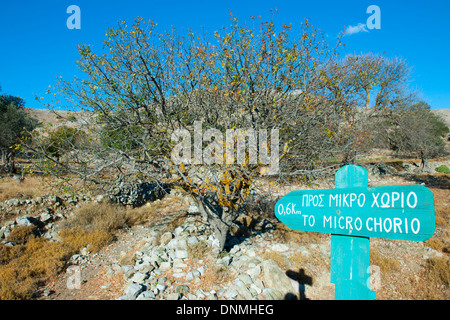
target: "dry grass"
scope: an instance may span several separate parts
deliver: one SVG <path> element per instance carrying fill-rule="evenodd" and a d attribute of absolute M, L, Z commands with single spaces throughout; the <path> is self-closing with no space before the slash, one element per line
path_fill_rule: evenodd
<path fill-rule="evenodd" d="M 75 228 L 65 229 L 60 231 L 59 235 L 62 241 L 62 245 L 66 246 L 74 252 L 78 252 L 82 248 L 87 247 L 89 252 L 97 252 L 103 247 L 108 244 L 113 240 L 113 236 L 109 233 L 104 230 L 88 230 L 81 227 L 73 227 Z"/>
<path fill-rule="evenodd" d="M 433 237 L 428 240 L 424 242 L 424 245 L 437 251 L 445 251 L 446 245 L 440 240 L 434 237 Z"/>
<path fill-rule="evenodd" d="M 160 213 L 169 207 L 180 206 L 179 199 L 169 199 L 168 203 L 161 202 L 135 209 L 127 209 L 116 204 L 90 202 L 75 210 L 71 217 L 58 225 L 60 242 L 51 242 L 42 238 L 36 238 L 34 234 L 35 227 L 15 227 L 7 239 L 18 244 L 12 247 L 0 244 L 0 300 L 11 299 L 31 299 L 33 294 L 40 285 L 63 270 L 69 258 L 86 246 L 89 252 L 94 253 L 98 251 L 113 240 L 115 231 L 124 227 L 140 224 L 153 220 Z M 24 195 L 26 189 L 32 194 L 40 185 L 36 179 L 30 180 L 26 188 L 14 181 L 3 182 L 2 187 L 13 186 L 17 183 L 17 186 L 2 194 L 8 199 L 20 189 Z M 179 215 L 171 223 L 172 227 L 181 224 L 185 216 Z"/>
<path fill-rule="evenodd" d="M 7 239 L 19 244 L 11 247 L 0 244 L 0 299 L 30 299 L 39 285 L 63 270 L 67 260 L 86 246 L 90 252 L 96 252 L 113 240 L 112 232 L 123 226 L 127 220 L 126 210 L 106 204 L 90 204 L 77 210 L 76 214 L 63 225 L 59 233 L 60 242 L 51 242 L 43 238 L 36 238 L 34 234 L 35 227 L 15 227 Z"/>
<path fill-rule="evenodd" d="M 60 224 L 62 228 L 70 228 L 76 226 L 81 226 L 91 230 L 103 230 L 109 232 L 113 232 L 124 227 L 129 227 L 145 223 L 153 220 L 157 218 L 158 210 L 157 211 L 158 206 L 145 206 L 138 208 L 128 209 L 119 205 L 107 202 L 102 203 L 90 202 L 81 207 L 76 209 L 71 217 Z"/>
<path fill-rule="evenodd" d="M 382 274 L 386 274 L 392 272 L 398 271 L 400 269 L 400 265 L 399 261 L 389 257 L 387 257 L 381 254 L 379 250 L 375 247 L 370 249 L 370 264 L 379 267 Z"/>
<path fill-rule="evenodd" d="M 228 268 L 221 266 L 214 265 L 214 266 L 207 268 L 204 275 L 202 276 L 202 280 L 201 287 L 206 289 L 207 288 L 213 287 L 218 285 L 230 280 L 230 276 Z"/>
<path fill-rule="evenodd" d="M 106 203 L 99 203 L 91 202 L 76 209 L 72 215 L 66 220 L 60 223 L 60 228 L 66 229 L 64 228 L 82 227 L 91 230 L 100 230 L 108 232 L 112 232 L 123 227 L 127 222 L 127 212 L 125 208 L 117 205 Z"/>
<path fill-rule="evenodd" d="M 405 284 L 401 286 L 397 286 L 397 289 L 400 293 L 402 297 L 406 297 L 407 299 L 420 300 L 449 300 L 450 298 L 449 290 L 450 282 L 450 259 L 447 257 L 439 257 L 435 258 L 427 259 L 424 264 L 422 272 L 417 275 L 405 279 Z"/>
<path fill-rule="evenodd" d="M 23 299 L 29 299 L 33 296 L 33 292 L 43 283 L 51 277 L 62 271 L 68 259 L 82 248 L 87 246 L 89 251 L 95 252 L 105 245 L 112 241 L 112 235 L 104 231 L 99 231 L 87 230 L 80 227 L 76 227 L 71 229 L 65 229 L 60 232 L 61 242 L 51 242 L 43 238 L 37 238 L 32 235 L 32 229 L 28 227 L 16 227 L 11 234 L 10 238 L 19 239 L 22 237 L 22 243 L 11 247 L 0 244 L 0 300 Z"/>
<path fill-rule="evenodd" d="M 70 257 L 73 252 L 70 248 L 60 243 L 50 242 L 42 238 L 33 238 L 22 245 L 17 245 L 13 247 L 0 246 L 1 265 L 0 266 L 0 300 L 21 299 L 30 299 L 40 283 L 59 272 L 63 269 L 66 260 Z"/>
<path fill-rule="evenodd" d="M 30 226 L 16 226 L 11 232 L 7 239 L 9 241 L 11 241 L 20 244 L 24 244 L 32 237 L 35 232 L 37 228 L 34 224 Z"/>
<path fill-rule="evenodd" d="M 273 233 L 274 241 L 279 242 L 285 243 L 294 242 L 300 244 L 305 244 L 316 243 L 325 236 L 318 233 L 310 232 L 297 231 L 289 229 L 285 224 L 279 223 Z"/>
<path fill-rule="evenodd" d="M 196 261 L 202 259 L 205 257 L 209 248 L 208 249 L 208 244 L 204 241 L 199 241 L 199 242 L 195 244 L 188 247 L 188 251 L 190 259 Z"/>
<path fill-rule="evenodd" d="M 27 177 L 21 182 L 19 182 L 10 177 L 7 177 L 0 179 L 0 202 L 15 198 L 20 199 L 29 199 L 38 196 L 42 196 L 50 191 L 45 185 L 45 180 L 40 177 Z"/>
<path fill-rule="evenodd" d="M 448 228 L 450 224 L 450 191 L 447 189 L 432 188 L 430 189 L 433 193 L 435 202 L 435 210 L 436 226 L 443 228 Z"/>

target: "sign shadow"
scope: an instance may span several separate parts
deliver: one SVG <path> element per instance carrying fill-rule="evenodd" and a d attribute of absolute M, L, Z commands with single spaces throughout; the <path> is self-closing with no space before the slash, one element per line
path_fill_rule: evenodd
<path fill-rule="evenodd" d="M 289 278 L 294 280 L 298 282 L 299 294 L 299 300 L 308 300 L 310 299 L 306 297 L 305 292 L 305 285 L 307 285 L 312 286 L 313 282 L 313 278 L 305 273 L 305 271 L 303 268 L 299 268 L 298 272 L 291 270 L 286 271 L 286 274 Z M 284 300 L 298 300 L 297 296 L 291 293 L 287 293 L 289 294 L 286 294 Z"/>

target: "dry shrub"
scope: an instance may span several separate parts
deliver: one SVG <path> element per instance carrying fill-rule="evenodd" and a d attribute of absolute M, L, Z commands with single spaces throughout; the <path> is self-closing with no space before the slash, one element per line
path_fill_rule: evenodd
<path fill-rule="evenodd" d="M 446 228 L 450 223 L 450 191 L 447 189 L 431 188 L 429 189 L 433 192 L 435 205 L 435 212 L 436 226 Z"/>
<path fill-rule="evenodd" d="M 187 212 L 183 212 L 181 213 L 176 215 L 168 224 L 165 229 L 165 231 L 172 231 L 176 229 L 178 227 L 183 225 L 187 217 Z"/>
<path fill-rule="evenodd" d="M 439 257 L 435 258 L 427 259 L 424 273 L 427 277 L 430 283 L 430 284 L 434 284 L 437 286 L 444 285 L 448 288 L 450 284 L 450 259 L 447 257 Z"/>
<path fill-rule="evenodd" d="M 157 217 L 159 211 L 163 209 L 167 205 L 167 201 L 158 201 L 138 208 L 128 209 L 120 205 L 107 202 L 99 203 L 93 202 L 86 204 L 74 211 L 74 215 L 61 224 L 62 228 L 71 228 L 76 226 L 80 226 L 92 230 L 103 230 L 111 233 L 126 226 L 132 226 L 142 224 L 152 220 Z"/>
<path fill-rule="evenodd" d="M 412 298 L 417 300 L 421 299 L 440 300 L 448 300 L 450 297 L 448 291 L 450 283 L 450 259 L 447 257 L 440 257 L 436 258 L 427 259 L 420 277 L 416 278 L 416 281 L 411 281 L 414 288 L 414 295 Z"/>
<path fill-rule="evenodd" d="M 108 232 L 112 232 L 123 227 L 127 222 L 127 212 L 125 208 L 118 205 L 107 203 L 99 203 L 91 202 L 75 210 L 72 216 L 61 224 L 62 228 L 82 227 L 91 230 L 100 230 Z"/>
<path fill-rule="evenodd" d="M 293 242 L 301 244 L 317 243 L 321 239 L 325 236 L 318 233 L 313 232 L 309 232 L 297 231 L 289 229 L 284 223 L 278 223 L 273 233 L 274 239 L 275 241 L 280 242 L 286 243 Z"/>
<path fill-rule="evenodd" d="M 212 287 L 216 285 L 221 284 L 230 279 L 229 269 L 223 266 L 218 266 L 216 265 L 214 266 L 206 269 L 205 273 L 202 277 L 202 287 L 207 288 Z"/>
<path fill-rule="evenodd" d="M 400 265 L 399 261 L 392 258 L 386 257 L 380 253 L 378 249 L 376 248 L 371 248 L 370 253 L 370 261 L 371 265 L 374 265 L 379 267 L 381 272 L 385 274 L 396 271 L 400 269 Z"/>
<path fill-rule="evenodd" d="M 205 241 L 199 241 L 199 242 L 195 244 L 188 247 L 188 251 L 190 259 L 194 260 L 198 260 L 203 258 L 206 254 L 208 250 L 209 250 L 208 245 Z"/>
<path fill-rule="evenodd" d="M 62 271 L 68 259 L 82 248 L 87 246 L 91 252 L 96 252 L 103 246 L 112 241 L 112 236 L 105 231 L 99 230 L 87 230 L 79 227 L 69 229 L 65 229 L 60 232 L 61 242 L 51 242 L 43 238 L 38 238 L 28 235 L 28 241 L 24 244 L 11 247 L 0 244 L 0 300 L 21 299 L 30 299 L 39 285 L 51 277 Z M 22 229 L 21 233 L 26 231 Z"/>
<path fill-rule="evenodd" d="M 97 252 L 104 246 L 108 244 L 113 240 L 113 236 L 105 230 L 88 230 L 78 226 L 68 229 L 60 230 L 59 235 L 63 244 L 64 245 L 72 249 L 72 251 L 77 252 L 81 249 L 88 246 L 89 252 Z"/>
<path fill-rule="evenodd" d="M 440 251 L 444 251 L 445 247 L 446 247 L 444 243 L 438 239 L 434 237 L 433 237 L 428 240 L 424 242 L 424 245 L 435 250 Z"/>
<path fill-rule="evenodd" d="M 127 215 L 126 213 L 127 220 L 127 224 L 130 226 L 138 225 L 143 224 L 152 220 L 157 217 L 158 211 L 158 206 L 154 206 L 151 204 L 140 207 L 127 210 Z"/>
<path fill-rule="evenodd" d="M 61 242 L 52 242 L 42 238 L 37 238 L 32 235 L 33 228 L 29 227 L 15 227 L 9 238 L 22 240 L 22 243 L 11 247 L 0 244 L 0 300 L 21 299 L 30 299 L 40 284 L 43 283 L 51 277 L 62 271 L 67 260 L 74 254 L 84 247 L 88 247 L 89 251 L 96 252 L 102 247 L 113 240 L 112 235 L 103 230 L 88 230 L 78 226 L 73 228 L 61 230 L 60 233 Z"/>
<path fill-rule="evenodd" d="M 18 245 L 11 247 L 0 245 L 2 257 L 0 268 L 0 300 L 21 299 L 30 299 L 40 283 L 59 272 L 63 269 L 65 262 L 73 253 L 71 249 L 63 244 L 55 242 L 51 242 L 42 238 L 31 238 L 28 242 L 23 245 Z"/>
<path fill-rule="evenodd" d="M 263 254 L 260 256 L 265 260 L 270 260 L 268 259 L 275 261 L 281 269 L 285 269 L 289 267 L 289 259 L 287 256 L 280 253 L 276 251 L 270 250 L 265 250 Z"/>
<path fill-rule="evenodd" d="M 23 244 L 27 242 L 29 238 L 33 236 L 37 228 L 34 224 L 30 226 L 17 226 L 11 230 L 11 232 L 7 239 L 9 241 L 15 242 L 19 244 Z"/>

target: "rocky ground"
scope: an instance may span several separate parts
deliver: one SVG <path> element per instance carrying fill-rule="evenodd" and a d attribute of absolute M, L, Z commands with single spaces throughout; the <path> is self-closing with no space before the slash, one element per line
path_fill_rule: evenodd
<path fill-rule="evenodd" d="M 330 235 L 289 234 L 274 217 L 266 217 L 249 222 L 253 217 L 241 217 L 236 226 L 237 231 L 228 240 L 227 251 L 219 251 L 217 242 L 209 228 L 201 218 L 196 207 L 190 198 L 174 191 L 159 200 L 163 209 L 157 217 L 144 224 L 118 230 L 114 241 L 96 253 L 90 253 L 88 246 L 71 257 L 64 272 L 46 282 L 35 295 L 35 299 L 62 300 L 116 299 L 125 300 L 222 300 L 241 299 L 245 300 L 292 299 L 334 299 L 334 286 L 330 281 Z M 430 284 L 425 275 L 427 262 L 431 258 L 443 258 L 448 260 L 448 253 L 423 243 L 377 239 L 371 239 L 372 265 L 376 265 L 373 286 L 376 290 L 378 299 L 414 299 L 428 298 L 419 292 L 428 290 L 427 286 L 435 286 L 440 295 L 434 297 L 441 299 L 450 299 L 449 285 L 444 283 Z M 41 235 L 50 241 L 58 241 L 58 225 L 69 217 L 75 208 L 91 201 L 105 201 L 104 195 L 93 199 L 44 196 L 25 199 L 10 199 L 0 203 L 2 219 L 0 238 L 4 245 L 14 246 L 15 243 L 7 240 L 12 230 L 18 226 L 38 225 Z M 423 176 L 423 182 L 411 179 L 413 168 L 408 165 L 401 171 L 385 164 L 384 166 L 368 166 L 370 185 L 389 185 L 419 183 L 432 187 L 439 183 L 439 177 Z M 441 241 L 448 244 L 448 228 L 438 227 L 435 233 Z M 280 195 L 299 186 L 293 186 L 279 191 Z M 318 187 L 331 188 L 329 181 Z M 433 165 L 449 164 L 444 159 Z M 168 205 L 177 202 L 176 211 Z M 393 169 L 403 175 L 394 175 Z"/>

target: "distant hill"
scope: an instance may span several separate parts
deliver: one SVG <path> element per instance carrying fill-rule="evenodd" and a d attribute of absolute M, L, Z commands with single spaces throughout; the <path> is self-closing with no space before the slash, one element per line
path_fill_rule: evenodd
<path fill-rule="evenodd" d="M 28 108 L 24 108 L 26 113 L 30 116 L 36 118 L 40 123 L 44 122 L 48 124 L 49 123 L 57 127 L 58 126 L 63 125 L 70 126 L 74 126 L 74 121 L 81 116 L 81 112 L 67 111 L 61 111 L 59 110 L 55 111 L 47 109 Z"/>
<path fill-rule="evenodd" d="M 441 116 L 444 120 L 447 126 L 450 127 L 450 109 L 434 109 L 430 111 L 436 114 Z"/>
<path fill-rule="evenodd" d="M 46 109 L 25 108 L 25 112 L 31 116 L 37 118 L 40 122 L 44 121 L 51 124 L 56 125 L 67 122 L 69 116 L 72 115 L 77 118 L 80 112 L 67 111 L 54 111 Z M 431 112 L 440 115 L 444 120 L 447 126 L 450 127 L 450 109 L 432 109 Z"/>

